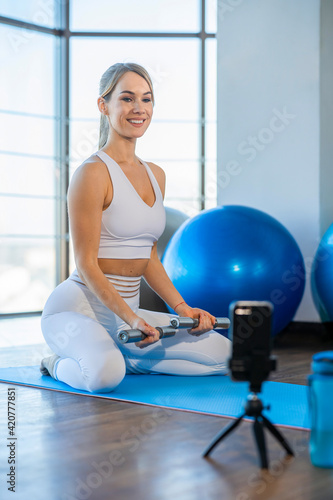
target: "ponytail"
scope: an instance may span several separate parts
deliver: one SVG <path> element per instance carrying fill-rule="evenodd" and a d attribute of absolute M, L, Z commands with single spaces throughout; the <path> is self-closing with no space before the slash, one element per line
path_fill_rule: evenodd
<path fill-rule="evenodd" d="M 109 128 L 109 124 L 106 115 L 101 114 L 100 121 L 99 141 L 99 149 L 101 149 L 106 143 L 108 139 Z"/>

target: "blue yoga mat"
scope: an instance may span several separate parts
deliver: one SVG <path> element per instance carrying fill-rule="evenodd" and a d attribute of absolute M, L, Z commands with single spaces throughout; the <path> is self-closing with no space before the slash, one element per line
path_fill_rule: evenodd
<path fill-rule="evenodd" d="M 0 368 L 0 382 L 9 383 L 81 395 L 135 403 L 232 418 L 239 416 L 244 411 L 244 403 L 248 394 L 248 383 L 234 382 L 227 376 L 187 377 L 160 375 L 127 375 L 118 387 L 111 393 L 91 393 L 74 389 L 63 383 L 46 376 L 41 376 L 38 366 L 27 366 L 29 367 Z M 307 398 L 307 386 L 267 381 L 262 385 L 263 389 L 260 396 L 265 406 L 269 404 L 271 408 L 263 413 L 276 425 L 309 430 L 309 420 Z"/>

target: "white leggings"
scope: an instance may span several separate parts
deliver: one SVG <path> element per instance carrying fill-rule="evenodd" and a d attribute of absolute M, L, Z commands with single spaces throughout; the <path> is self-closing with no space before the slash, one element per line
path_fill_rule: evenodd
<path fill-rule="evenodd" d="M 199 337 L 192 336 L 184 329 L 179 330 L 175 336 L 163 339 L 143 349 L 138 348 L 134 343 L 121 345 L 117 339 L 117 334 L 120 330 L 130 328 L 125 322 L 111 311 L 80 281 L 75 271 L 70 277 L 56 288 L 48 299 L 43 312 L 41 325 L 44 337 L 48 345 L 61 358 L 56 362 L 55 373 L 56 378 L 74 388 L 91 392 L 109 392 L 115 389 L 127 373 L 142 374 L 156 373 L 189 376 L 225 374 L 227 370 L 227 361 L 230 355 L 231 341 L 213 330 Z M 139 309 L 139 293 L 129 298 L 118 290 L 134 312 L 152 326 L 165 326 L 169 324 L 169 318 L 175 315 Z M 117 282 L 117 278 L 130 282 L 134 278 L 107 276 L 113 284 Z"/>

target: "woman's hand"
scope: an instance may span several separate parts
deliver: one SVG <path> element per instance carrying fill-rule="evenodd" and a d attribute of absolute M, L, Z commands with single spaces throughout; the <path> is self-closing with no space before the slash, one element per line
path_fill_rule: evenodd
<path fill-rule="evenodd" d="M 142 318 L 137 316 L 130 324 L 131 328 L 140 330 L 142 332 L 147 336 L 144 340 L 135 343 L 136 346 L 140 348 L 144 348 L 151 344 L 152 344 L 160 340 L 159 333 L 157 330 L 150 325 Z"/>
<path fill-rule="evenodd" d="M 181 317 L 190 317 L 194 319 L 198 319 L 199 323 L 197 327 L 191 329 L 187 332 L 195 336 L 199 336 L 213 329 L 216 321 L 215 317 L 206 311 L 198 308 L 193 308 L 189 306 L 184 302 L 177 307 L 177 314 Z"/>

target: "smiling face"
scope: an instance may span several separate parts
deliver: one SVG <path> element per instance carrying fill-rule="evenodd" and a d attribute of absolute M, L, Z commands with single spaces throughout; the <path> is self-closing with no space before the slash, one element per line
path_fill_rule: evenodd
<path fill-rule="evenodd" d="M 113 91 L 109 101 L 105 103 L 109 122 L 111 135 L 115 134 L 128 139 L 135 139 L 140 137 L 144 134 L 148 127 L 152 117 L 153 111 L 152 94 L 149 86 L 146 80 L 136 73 L 129 71 L 122 76 Z"/>

